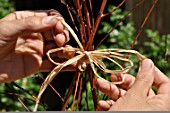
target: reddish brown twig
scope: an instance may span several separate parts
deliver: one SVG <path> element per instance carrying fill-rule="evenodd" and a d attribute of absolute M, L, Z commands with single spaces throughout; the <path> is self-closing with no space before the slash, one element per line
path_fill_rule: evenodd
<path fill-rule="evenodd" d="M 131 46 L 130 49 L 131 51 L 133 49 L 135 44 L 136 44 L 136 42 L 138 39 L 140 35 L 143 30 L 143 29 L 151 14 L 154 8 L 158 1 L 159 0 L 155 0 L 152 6 L 144 20 L 135 38 L 134 41 Z"/>
<path fill-rule="evenodd" d="M 80 77 L 80 73 L 78 73 L 78 77 L 76 83 L 75 92 L 74 90 L 74 95 L 72 103 L 72 110 L 74 110 L 74 103 L 77 95 L 77 91 L 79 82 Z"/>
<path fill-rule="evenodd" d="M 76 8 L 75 12 L 76 12 L 77 19 L 79 31 L 81 39 L 81 42 L 83 46 L 83 50 L 85 51 L 94 50 L 93 46 L 93 42 L 95 34 L 96 34 L 97 30 L 102 18 L 111 14 L 114 12 L 124 4 L 126 0 L 124 0 L 114 9 L 108 13 L 104 14 L 103 14 L 105 6 L 106 6 L 107 0 L 102 0 L 101 6 L 99 12 L 99 13 L 95 21 L 94 20 L 93 14 L 92 10 L 93 8 L 91 0 L 75 0 L 73 1 Z M 79 81 L 80 76 L 80 72 L 77 70 L 72 82 L 72 84 L 70 87 L 63 105 L 62 110 L 65 110 L 69 99 L 71 94 L 72 94 L 74 88 L 76 89 L 74 94 L 74 98 L 72 102 L 72 109 L 74 106 L 74 102 L 76 98 L 77 92 L 77 88 L 80 87 L 81 87 L 78 81 Z M 89 75 L 92 92 L 95 110 L 97 107 L 98 99 L 94 85 L 94 77 L 93 73 L 89 68 Z M 142 0 L 132 8 L 117 24 L 111 30 L 103 39 L 97 46 L 101 44 L 112 31 L 133 11 L 145 1 L 146 0 Z M 78 103 L 76 106 L 76 110 L 78 107 Z M 145 20 L 145 24 L 146 22 L 148 20 Z M 87 106 L 88 104 L 88 99 L 87 101 Z M 79 99 L 80 96 L 78 96 Z M 86 5 L 88 4 L 89 6 Z M 150 12 L 152 12 L 151 10 Z M 75 85 L 76 83 L 76 87 Z M 79 95 L 81 94 L 77 94 Z M 69 11 L 69 8 L 68 9 Z M 73 20 L 73 17 L 72 18 Z M 140 33 L 139 34 L 140 36 Z"/>
<path fill-rule="evenodd" d="M 78 96 L 78 100 L 76 106 L 76 110 L 78 110 L 79 105 L 81 98 L 82 91 L 83 87 L 82 89 L 83 82 L 83 78 L 81 78 L 80 81 L 79 89 Z"/>
<path fill-rule="evenodd" d="M 95 48 L 95 49 L 99 47 L 104 40 L 106 40 L 106 39 L 115 28 L 129 16 L 129 14 L 131 14 L 136 8 L 142 4 L 145 0 L 141 0 L 141 1 L 128 11 L 128 13 L 117 23 L 115 25 L 107 34 L 97 45 Z"/>
<path fill-rule="evenodd" d="M 102 18 L 106 17 L 107 16 L 108 16 L 113 13 L 123 5 L 126 1 L 127 0 L 123 0 L 116 8 L 109 12 L 105 14 L 103 14 Z"/>
<path fill-rule="evenodd" d="M 85 49 L 86 51 L 88 49 L 89 51 L 88 47 L 91 47 L 93 44 L 94 37 L 97 31 L 98 27 L 103 15 L 103 12 L 107 2 L 107 0 L 103 0 L 100 8 L 99 13 L 96 20 L 94 25 L 92 29 L 92 32 L 86 45 Z M 91 48 L 90 49 L 91 51 Z"/>
<path fill-rule="evenodd" d="M 27 107 L 22 101 L 19 97 L 17 99 L 25 109 L 29 112 L 31 111 L 27 108 Z"/>
<path fill-rule="evenodd" d="M 78 78 L 79 73 L 78 75 L 79 72 L 77 70 L 73 78 L 72 83 L 70 86 L 65 99 L 61 110 L 64 111 L 66 108 L 70 97 L 72 93 L 76 82 Z"/>
<path fill-rule="evenodd" d="M 94 105 L 95 110 L 97 110 L 98 100 L 98 98 L 96 92 L 95 83 L 94 85 L 95 81 L 94 75 L 92 70 L 89 70 L 89 74 L 91 87 L 92 94 Z"/>
<path fill-rule="evenodd" d="M 58 96 L 61 100 L 63 103 L 64 101 L 64 100 L 56 89 L 50 84 L 49 85 L 52 89 Z M 45 80 L 42 76 L 38 76 L 43 80 Z"/>

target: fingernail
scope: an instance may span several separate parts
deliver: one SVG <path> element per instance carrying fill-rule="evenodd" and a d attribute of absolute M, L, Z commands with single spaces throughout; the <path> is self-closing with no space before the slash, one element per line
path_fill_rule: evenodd
<path fill-rule="evenodd" d="M 153 64 L 151 60 L 147 59 L 145 61 L 144 59 L 141 63 L 141 70 L 147 70 L 145 71 L 151 70 Z"/>
<path fill-rule="evenodd" d="M 57 22 L 57 20 L 55 16 L 46 16 L 48 17 L 44 17 L 43 22 L 46 24 L 53 24 Z"/>

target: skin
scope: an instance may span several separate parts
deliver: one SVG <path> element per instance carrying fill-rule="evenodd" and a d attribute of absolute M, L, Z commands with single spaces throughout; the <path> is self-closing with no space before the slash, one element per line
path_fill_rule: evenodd
<path fill-rule="evenodd" d="M 46 57 L 45 53 L 50 49 L 63 46 L 66 47 L 70 47 L 69 45 L 65 45 L 69 40 L 68 32 L 61 23 L 54 17 L 58 16 L 62 16 L 54 10 L 49 10 L 47 11 L 22 11 L 13 13 L 0 20 L 0 83 L 8 82 L 16 80 L 27 76 L 37 72 L 46 72 L 51 71 L 54 66 Z M 155 67 L 152 61 L 147 59 L 142 61 L 136 79 L 131 75 L 126 74 L 126 78 L 124 82 L 118 86 L 110 84 L 100 79 L 97 79 L 97 84 L 99 89 L 107 95 L 110 96 L 112 100 L 103 101 L 101 100 L 98 105 L 99 110 L 122 111 L 143 111 L 141 110 L 150 111 L 154 110 L 161 111 L 170 111 L 170 79 L 165 76 L 159 69 Z M 74 56 L 74 54 L 66 51 L 62 51 L 51 55 L 55 57 L 57 61 L 63 61 L 68 59 Z M 111 80 L 114 82 L 120 81 L 123 75 L 111 75 Z M 62 71 L 73 71 L 77 65 L 73 64 Z M 151 88 L 153 84 L 159 91 L 155 94 Z M 53 40 L 54 43 L 45 43 Z M 48 16 L 51 13 L 56 16 Z"/>
<path fill-rule="evenodd" d="M 170 79 L 162 73 L 159 69 L 155 67 L 152 61 L 148 59 L 144 59 L 141 63 L 136 79 L 133 76 L 126 74 L 126 78 L 124 83 L 119 85 L 119 87 L 115 85 L 108 84 L 108 83 L 100 79 L 97 80 L 97 84 L 99 89 L 107 95 L 111 97 L 112 100 L 101 100 L 98 105 L 99 110 L 120 111 L 170 111 Z M 123 75 L 111 75 L 111 79 L 113 82 L 118 81 L 122 78 Z M 155 94 L 151 88 L 152 84 L 153 85 L 157 88 L 158 92 Z"/>
<path fill-rule="evenodd" d="M 63 46 L 66 47 L 70 47 L 69 45 L 65 45 L 69 40 L 69 33 L 64 27 L 61 22 L 59 22 L 56 18 L 56 16 L 61 16 L 59 13 L 54 10 L 48 10 L 46 11 L 20 11 L 10 14 L 4 18 L 0 20 L 0 83 L 8 82 L 16 80 L 27 76 L 37 72 L 46 72 L 51 71 L 54 67 L 54 66 L 47 58 L 45 54 L 48 50 L 54 48 Z M 53 54 L 51 55 L 61 61 L 66 60 L 74 56 L 74 53 L 70 53 L 65 51 Z M 74 70 L 75 65 L 74 64 L 63 70 L 64 71 L 70 71 Z M 45 43 L 48 41 L 52 41 L 54 43 Z M 49 14 L 53 14 L 53 16 L 48 16 Z"/>

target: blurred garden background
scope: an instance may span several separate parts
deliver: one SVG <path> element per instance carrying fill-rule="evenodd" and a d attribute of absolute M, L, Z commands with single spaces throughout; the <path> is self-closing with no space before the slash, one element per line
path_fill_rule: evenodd
<path fill-rule="evenodd" d="M 156 6 L 149 19 L 140 36 L 134 49 L 139 51 L 140 53 L 153 60 L 156 66 L 163 72 L 170 77 L 170 20 L 169 22 L 170 14 L 169 15 L 170 9 L 168 0 L 160 0 Z M 40 87 L 43 80 L 40 76 L 44 77 L 49 73 L 38 73 L 27 77 L 10 83 L 0 84 L 0 111 L 24 111 L 33 110 L 35 103 L 35 98 L 37 95 Z M 147 0 L 130 15 L 125 21 L 121 22 L 117 28 L 111 32 L 107 40 L 102 43 L 99 48 L 115 48 L 130 49 L 130 47 L 133 42 L 136 35 L 150 8 L 154 1 L 155 0 Z M 59 10 L 69 24 L 72 24 L 67 15 L 67 9 L 63 8 L 64 6 L 61 5 L 60 0 L 0 0 L 0 18 L 2 18 L 8 14 L 20 10 L 41 10 L 54 9 Z M 99 27 L 98 34 L 95 36 L 97 37 L 94 44 L 98 42 L 98 38 L 102 38 L 115 24 L 127 14 L 128 10 L 141 0 L 127 0 L 126 4 L 125 4 L 113 14 L 102 21 Z M 42 97 L 42 101 L 39 110 L 60 110 L 62 105 L 61 99 L 54 93 L 50 87 L 49 87 Z M 55 89 L 64 97 L 67 90 L 71 82 L 74 72 L 65 72 L 58 75 L 52 83 Z M 107 6 L 105 10 L 106 12 L 112 9 L 119 4 L 122 0 L 108 0 Z M 85 100 L 81 102 L 82 106 L 79 110 L 93 110 L 93 105 L 92 99 L 89 101 L 89 105 L 87 108 Z M 130 71 L 131 74 L 135 76 L 137 72 L 138 66 L 138 60 L 132 59 L 135 64 L 133 68 Z M 91 84 L 87 84 L 88 92 L 89 98 L 91 98 L 90 85 Z M 96 4 L 96 9 L 101 4 Z M 82 96 L 86 97 L 86 93 L 83 93 Z M 27 110 L 23 105 L 26 105 Z M 113 66 L 111 65 L 108 63 L 109 66 Z"/>

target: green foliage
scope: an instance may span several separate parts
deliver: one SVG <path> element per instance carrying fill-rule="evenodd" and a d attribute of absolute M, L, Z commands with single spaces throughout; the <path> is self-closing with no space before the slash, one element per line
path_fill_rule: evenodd
<path fill-rule="evenodd" d="M 123 22 L 120 23 L 117 28 L 112 31 L 109 35 L 109 36 L 104 44 L 100 45 L 99 49 L 114 48 L 129 49 L 131 45 L 133 42 L 135 35 L 136 30 L 135 30 L 133 22 L 129 22 L 127 23 L 123 21 Z M 97 32 L 100 34 L 107 34 L 113 27 L 116 24 L 127 14 L 127 11 L 123 11 L 122 9 L 119 9 L 112 13 L 110 17 L 110 21 L 106 22 L 106 21 L 101 22 L 101 26 L 103 26 L 104 27 Z M 133 62 L 135 62 L 134 68 L 131 71 L 130 69 L 130 73 L 134 74 L 135 76 L 138 65 L 136 65 L 138 61 L 137 59 L 133 58 Z M 115 69 L 118 68 L 116 67 L 110 63 L 106 63 L 107 67 L 111 67 Z M 111 5 L 110 6 L 108 10 L 109 11 L 115 8 L 115 6 Z"/>
<path fill-rule="evenodd" d="M 149 58 L 152 59 L 156 66 L 168 76 L 170 76 L 170 64 L 168 64 L 168 61 L 170 61 L 170 34 L 160 36 L 159 32 L 150 30 L 146 30 L 147 35 L 148 39 L 147 40 L 142 43 L 144 43 L 143 46 L 137 47 L 139 52 L 142 54 L 143 54 Z M 106 43 L 102 44 L 99 48 L 101 49 L 108 48 L 116 48 L 129 49 L 135 37 L 136 33 L 136 31 L 134 27 L 134 23 L 132 22 L 122 22 L 119 26 L 110 33 L 108 38 L 107 39 Z M 104 27 L 97 32 L 100 34 L 105 34 L 112 29 L 115 24 L 120 21 L 121 17 L 122 19 L 127 12 L 128 11 L 122 11 L 121 9 L 117 9 L 110 17 L 110 22 L 103 21 L 100 25 Z M 135 63 L 134 67 L 130 70 L 130 74 L 135 75 L 136 75 L 138 68 L 138 61 L 136 58 L 132 58 L 134 59 L 130 59 Z M 116 7 L 111 5 L 108 10 L 109 11 Z M 112 67 L 113 66 L 109 63 L 108 62 L 108 67 Z M 114 67 L 115 69 L 117 68 L 115 67 Z"/>
<path fill-rule="evenodd" d="M 26 111 L 22 105 L 18 100 L 18 97 L 28 108 L 29 109 L 32 111 L 35 104 L 35 101 L 33 97 L 32 97 L 27 93 L 19 88 L 18 88 L 12 83 L 6 83 L 4 84 L 0 84 L 0 112 L 3 111 Z M 31 94 L 35 96 L 37 95 L 40 86 L 36 84 L 35 78 L 32 77 L 36 75 L 32 75 L 32 76 L 27 77 L 16 81 L 14 82 L 22 88 L 29 92 Z M 2 18 L 8 14 L 14 11 L 14 4 L 8 0 L 1 0 L 0 3 L 0 18 Z M 41 110 L 43 109 L 41 105 L 39 109 Z"/>
<path fill-rule="evenodd" d="M 145 50 L 142 48 L 140 48 L 140 51 L 143 51 L 146 55 L 147 57 L 152 59 L 158 68 L 162 70 L 167 76 L 170 76 L 170 64 L 167 62 L 170 61 L 170 34 L 164 35 L 160 35 L 158 31 L 154 31 L 147 29 L 149 30 L 146 30 L 148 38 L 149 38 L 149 41 L 144 42 L 144 46 L 146 46 L 143 48 L 147 48 Z M 146 51 L 147 50 L 149 51 Z"/>
<path fill-rule="evenodd" d="M 14 7 L 13 3 L 8 0 L 1 0 L 0 5 L 0 18 L 2 18 L 8 14 L 14 11 Z"/>
<path fill-rule="evenodd" d="M 154 61 L 155 65 L 163 71 L 166 66 L 166 70 L 165 73 L 170 76 L 170 64 L 168 64 L 168 61 L 170 61 L 170 34 L 168 35 L 163 35 L 161 36 L 158 31 L 147 30 L 146 32 L 149 40 L 145 41 L 143 47 L 138 47 L 139 49 L 138 51 Z M 28 108 L 32 111 L 35 104 L 35 102 L 33 98 L 29 94 L 22 90 L 16 87 L 11 83 L 6 83 L 8 84 L 1 84 L 0 87 L 0 111 L 26 111 L 19 101 L 18 102 L 17 97 L 19 97 Z M 109 35 L 108 40 L 107 38 L 106 43 L 102 44 L 99 48 L 101 49 L 112 48 L 116 48 L 129 49 L 134 39 L 136 31 L 134 27 L 134 23 L 132 22 L 127 22 L 123 21 L 123 22 L 119 24 L 117 28 L 112 31 Z M 127 11 L 124 11 L 120 9 L 119 9 L 115 11 L 115 12 L 111 14 L 109 22 L 103 21 L 100 26 L 104 27 L 103 28 L 98 30 L 99 35 L 100 34 L 107 34 L 117 22 L 119 22 L 127 13 Z M 27 77 L 20 80 L 15 81 L 18 85 L 26 90 L 32 95 L 36 96 L 38 92 L 40 86 L 38 86 L 34 75 Z M 82 95 L 82 104 L 81 102 L 82 107 L 81 110 L 92 110 L 94 109 L 90 85 L 89 81 L 86 87 L 88 87 L 87 92 L 86 94 L 85 90 Z M 0 18 L 1 18 L 13 11 L 14 11 L 13 4 L 7 0 L 1 0 L 0 5 Z M 132 58 L 132 59 L 135 65 L 134 66 L 131 70 L 130 72 L 132 75 L 136 75 L 138 68 L 138 61 L 136 58 Z M 116 69 L 118 67 L 116 67 L 108 62 L 109 61 L 104 61 L 108 68 Z M 111 5 L 110 5 L 108 9 L 108 11 L 109 11 L 115 8 L 115 6 Z M 98 94 L 100 97 L 101 100 L 103 96 L 103 94 L 99 90 Z M 89 106 L 87 106 L 86 101 L 86 100 L 87 95 L 88 93 L 88 102 Z M 42 110 L 44 109 L 41 105 L 38 110 Z M 70 100 L 69 104 L 73 98 L 73 96 L 71 96 Z M 14 94 L 18 94 L 20 96 L 15 96 Z M 105 78 L 109 79 L 109 75 Z M 83 75 L 86 76 L 88 75 Z M 76 100 L 75 103 L 76 105 Z"/>
<path fill-rule="evenodd" d="M 18 86 L 16 86 L 12 83 L 14 82 L 9 83 L 1 84 L 0 87 L 0 98 L 1 96 L 0 105 L 1 103 L 0 110 L 3 111 L 26 111 L 24 107 L 22 105 L 18 100 L 18 98 L 21 99 L 22 102 L 32 111 L 35 104 L 35 99 L 32 97 L 36 97 L 37 94 L 39 90 L 39 85 L 36 85 L 36 82 L 34 76 L 36 75 L 33 75 L 16 81 L 15 82 Z M 24 90 L 20 89 L 23 88 Z"/>

